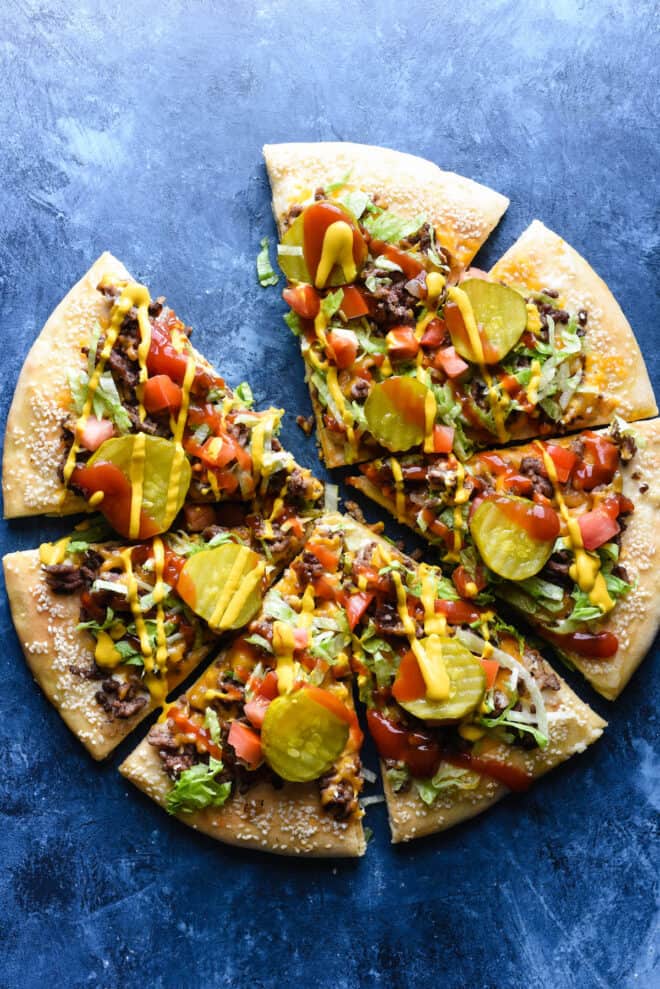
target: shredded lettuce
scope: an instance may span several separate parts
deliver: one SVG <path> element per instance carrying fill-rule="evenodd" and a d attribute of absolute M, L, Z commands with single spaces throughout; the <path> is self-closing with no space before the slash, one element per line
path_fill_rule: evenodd
<path fill-rule="evenodd" d="M 302 336 L 302 327 L 299 316 L 291 309 L 287 314 L 283 316 L 283 320 L 294 335 L 298 337 Z"/>
<path fill-rule="evenodd" d="M 74 555 L 86 552 L 91 544 L 108 541 L 112 536 L 112 531 L 110 527 L 102 516 L 97 516 L 81 527 L 74 530 L 74 534 L 67 545 L 66 551 L 67 555 Z"/>
<path fill-rule="evenodd" d="M 167 796 L 166 807 L 168 813 L 175 814 L 182 812 L 191 813 L 209 807 L 222 807 L 230 796 L 231 790 L 231 781 L 219 782 L 216 777 L 224 770 L 223 762 L 210 757 L 208 766 L 202 763 L 198 764 L 183 772 Z"/>
<path fill-rule="evenodd" d="M 113 378 L 111 372 L 105 371 L 100 377 L 94 395 L 92 405 L 92 412 L 98 418 L 108 418 L 122 434 L 131 431 L 131 420 L 126 410 L 123 406 Z M 69 372 L 69 383 L 75 411 L 79 414 L 83 411 L 88 395 L 90 376 L 86 371 L 77 372 Z"/>
<path fill-rule="evenodd" d="M 432 385 L 431 388 L 436 401 L 436 417 L 445 424 L 453 427 L 455 431 L 454 436 L 454 451 L 461 460 L 467 459 L 474 450 L 474 445 L 467 437 L 464 431 L 462 415 L 460 405 L 455 399 L 448 383 L 441 385 Z"/>
<path fill-rule="evenodd" d="M 384 210 L 378 214 L 368 216 L 364 221 L 364 225 L 373 238 L 396 244 L 418 231 L 425 221 L 425 217 L 421 215 L 411 218 L 404 218 L 388 210 Z"/>
<path fill-rule="evenodd" d="M 375 208 L 368 195 L 359 190 L 348 191 L 336 197 L 336 201 L 347 209 L 358 221 L 366 211 L 372 212 Z"/>
<path fill-rule="evenodd" d="M 245 642 L 252 644 L 261 648 L 267 652 L 273 653 L 273 649 L 271 643 L 267 639 L 260 635 L 255 633 L 245 638 Z"/>
<path fill-rule="evenodd" d="M 254 397 L 250 386 L 248 382 L 241 382 L 235 390 L 236 395 L 244 406 L 251 408 L 254 403 Z"/>
<path fill-rule="evenodd" d="M 102 624 L 94 620 L 83 622 L 79 622 L 76 627 L 77 630 L 89 630 L 90 632 L 97 633 L 108 629 L 115 622 L 115 615 L 112 608 L 108 607 L 106 610 L 106 615 Z"/>
<path fill-rule="evenodd" d="M 343 299 L 344 292 L 342 287 L 333 292 L 330 292 L 321 300 L 320 307 L 325 316 L 329 319 L 340 309 Z"/>
<path fill-rule="evenodd" d="M 394 792 L 399 792 L 408 785 L 410 778 L 410 771 L 406 765 L 389 767 L 385 770 L 385 774 L 391 787 Z"/>
<path fill-rule="evenodd" d="M 375 626 L 371 621 L 359 641 L 364 654 L 364 663 L 374 676 L 379 687 L 385 687 L 389 685 L 396 674 L 398 666 L 398 658 L 387 641 L 378 636 Z"/>
<path fill-rule="evenodd" d="M 206 709 L 204 724 L 204 726 L 208 731 L 214 744 L 221 746 L 221 734 L 220 725 L 217 713 L 213 708 L 210 707 Z"/>
<path fill-rule="evenodd" d="M 440 793 L 452 790 L 474 790 L 479 784 L 481 778 L 479 774 L 471 770 L 455 766 L 442 762 L 432 779 L 413 779 L 414 785 L 422 801 L 428 805 L 432 805 Z"/>
<path fill-rule="evenodd" d="M 256 265 L 258 280 L 262 287 L 272 286 L 278 284 L 279 278 L 273 269 L 270 259 L 269 252 L 269 238 L 265 237 L 261 239 L 261 249 L 257 256 Z"/>
<path fill-rule="evenodd" d="M 295 625 L 297 621 L 297 614 L 285 600 L 277 590 L 271 589 L 264 600 L 263 611 L 265 616 L 288 623 L 288 624 Z"/>

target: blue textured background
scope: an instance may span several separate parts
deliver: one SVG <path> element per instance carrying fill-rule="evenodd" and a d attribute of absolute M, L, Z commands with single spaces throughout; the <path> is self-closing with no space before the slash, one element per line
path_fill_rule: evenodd
<path fill-rule="evenodd" d="M 495 259 L 536 215 L 584 252 L 614 290 L 638 335 L 657 384 L 658 260 L 658 19 L 656 3 L 571 0 L 453 4 L 442 2 L 192 2 L 4 0 L 0 14 L 0 307 L 3 419 L 28 346 L 60 296 L 102 250 L 109 248 L 196 327 L 196 341 L 234 384 L 248 376 L 258 399 L 287 407 L 284 439 L 303 463 L 317 467 L 314 445 L 294 425 L 295 414 L 310 412 L 296 342 L 280 323 L 284 307 L 276 290 L 260 291 L 253 270 L 260 236 L 274 232 L 260 147 L 265 141 L 344 139 L 380 143 L 426 156 L 510 195 L 512 207 L 481 257 L 483 265 Z M 5 987 L 280 987 L 491 989 L 658 987 L 658 815 L 660 796 L 657 701 L 660 677 L 649 659 L 614 708 L 568 678 L 612 723 L 603 740 L 520 798 L 510 798 L 490 813 L 454 832 L 398 849 L 389 846 L 384 807 L 373 807 L 368 818 L 376 833 L 364 861 L 346 864 L 298 862 L 226 849 L 172 821 L 119 778 L 115 768 L 141 732 L 104 766 L 93 764 L 31 682 L 2 600 L 0 722 L 0 986 Z M 40 520 L 2 525 L 2 550 L 29 546 L 64 525 Z"/>

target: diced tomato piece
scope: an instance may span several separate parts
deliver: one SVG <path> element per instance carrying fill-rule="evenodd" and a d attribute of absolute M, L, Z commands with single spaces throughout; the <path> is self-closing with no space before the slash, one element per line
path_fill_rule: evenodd
<path fill-rule="evenodd" d="M 423 334 L 420 342 L 422 347 L 435 348 L 439 347 L 447 337 L 447 326 L 443 319 L 436 317 L 430 321 Z"/>
<path fill-rule="evenodd" d="M 360 317 L 369 313 L 369 306 L 361 290 L 355 286 L 348 285 L 343 287 L 343 296 L 340 309 L 344 316 L 348 320 Z"/>
<path fill-rule="evenodd" d="M 594 550 L 608 541 L 620 531 L 620 527 L 617 521 L 600 508 L 596 510 L 584 513 L 578 519 L 583 544 L 585 549 Z"/>
<path fill-rule="evenodd" d="M 172 334 L 176 329 L 185 339 L 186 327 L 171 310 L 164 310 L 162 314 L 151 322 L 151 338 L 150 347 L 147 357 L 147 368 L 150 375 L 165 374 L 178 384 L 182 385 L 190 357 L 185 350 L 177 351 L 172 342 Z M 197 363 L 191 391 L 195 394 L 205 393 L 210 387 L 225 388 L 224 379 Z"/>
<path fill-rule="evenodd" d="M 180 409 L 182 401 L 182 389 L 167 374 L 160 374 L 149 378 L 144 384 L 143 397 L 143 403 L 146 410 L 151 413 L 156 413 L 164 411 L 176 412 Z"/>
<path fill-rule="evenodd" d="M 172 587 L 176 586 L 182 569 L 186 561 L 186 558 L 175 553 L 165 543 L 165 560 L 163 574 L 163 581 Z"/>
<path fill-rule="evenodd" d="M 341 601 L 344 595 L 339 582 L 335 575 L 322 574 L 314 580 L 314 588 L 315 596 L 322 600 L 337 601 Z"/>
<path fill-rule="evenodd" d="M 235 438 L 227 434 L 210 437 L 200 445 L 195 443 L 194 439 L 190 438 L 184 444 L 186 451 L 197 457 L 207 466 L 221 469 L 234 460 L 238 460 L 243 449 Z"/>
<path fill-rule="evenodd" d="M 322 543 L 311 542 L 306 545 L 306 550 L 314 555 L 324 567 L 326 571 L 333 573 L 337 570 L 339 562 L 339 551 L 328 546 Z"/>
<path fill-rule="evenodd" d="M 271 702 L 271 699 L 257 693 L 253 698 L 244 705 L 244 714 L 255 728 L 261 729 L 266 713 L 267 709 Z"/>
<path fill-rule="evenodd" d="M 260 737 L 255 731 L 238 721 L 232 721 L 228 735 L 228 743 L 233 747 L 236 754 L 250 769 L 256 769 L 262 761 L 263 757 Z"/>
<path fill-rule="evenodd" d="M 294 648 L 297 650 L 301 650 L 307 648 L 309 641 L 309 630 L 305 627 L 296 627 L 294 630 Z"/>
<path fill-rule="evenodd" d="M 434 366 L 439 369 L 443 370 L 447 377 L 452 378 L 460 377 L 470 366 L 456 353 L 455 347 L 451 346 L 438 351 L 434 359 Z"/>
<path fill-rule="evenodd" d="M 108 420 L 99 419 L 92 415 L 89 415 L 86 420 L 81 434 L 79 438 L 80 444 L 86 449 L 93 452 L 104 442 L 109 439 L 114 435 L 114 424 Z"/>
<path fill-rule="evenodd" d="M 320 296 L 314 287 L 309 284 L 300 284 L 293 287 L 289 287 L 284 290 L 282 294 L 284 299 L 297 315 L 304 319 L 315 319 L 319 312 L 320 308 Z"/>
<path fill-rule="evenodd" d="M 437 600 L 435 603 L 435 610 L 440 613 L 445 615 L 449 623 L 453 625 L 464 624 L 471 624 L 480 619 L 482 613 L 482 609 L 463 600 Z"/>
<path fill-rule="evenodd" d="M 277 672 L 274 670 L 269 670 L 264 677 L 259 687 L 258 693 L 270 699 L 273 699 L 279 695 Z"/>
<path fill-rule="evenodd" d="M 174 723 L 175 727 L 183 734 L 190 735 L 194 737 L 199 748 L 218 760 L 222 760 L 222 749 L 212 741 L 209 731 L 204 727 L 196 723 L 189 718 L 181 707 L 175 705 L 167 710 L 167 718 Z"/>
<path fill-rule="evenodd" d="M 356 335 L 352 330 L 346 329 L 332 329 L 327 335 L 328 344 L 331 356 L 338 368 L 343 369 L 349 368 L 354 362 L 357 356 L 358 342 Z"/>
<path fill-rule="evenodd" d="M 562 483 L 566 483 L 577 461 L 577 456 L 570 448 L 548 443 L 544 447 L 554 463 L 558 479 Z"/>
<path fill-rule="evenodd" d="M 374 597 L 374 593 L 364 592 L 358 592 L 349 597 L 346 604 L 346 609 L 350 631 L 353 631 L 371 603 Z"/>
<path fill-rule="evenodd" d="M 593 462 L 583 461 L 576 466 L 573 476 L 573 486 L 579 490 L 590 490 L 599 485 L 611 482 L 619 464 L 619 449 L 610 439 L 590 432 L 582 435 L 582 439 L 585 447 L 585 454 L 588 454 Z"/>
<path fill-rule="evenodd" d="M 418 257 L 383 241 L 376 239 L 372 239 L 370 249 L 372 256 L 384 256 L 389 260 L 396 264 L 401 268 L 407 279 L 413 279 L 424 270 L 424 264 Z"/>
<path fill-rule="evenodd" d="M 460 565 L 452 572 L 452 579 L 458 593 L 465 598 L 472 598 L 487 585 L 482 572 L 478 570 L 474 577 L 464 566 Z"/>
<path fill-rule="evenodd" d="M 413 327 L 403 325 L 396 326 L 389 331 L 386 337 L 386 342 L 390 358 L 394 360 L 411 360 L 416 356 L 419 350 L 420 344 L 415 335 Z"/>
<path fill-rule="evenodd" d="M 514 792 L 523 792 L 530 788 L 533 781 L 533 777 L 517 766 L 488 758 L 475 757 L 468 753 L 448 753 L 442 755 L 446 762 L 459 767 L 470 769 L 476 772 L 490 777 L 502 783 Z"/>
<path fill-rule="evenodd" d="M 396 700 L 405 702 L 423 698 L 426 694 L 426 685 L 417 660 L 412 650 L 408 650 L 401 659 L 397 675 L 392 687 L 392 694 Z"/>
<path fill-rule="evenodd" d="M 442 425 L 435 425 L 433 431 L 433 445 L 435 453 L 446 453 L 451 452 L 453 445 L 455 432 L 454 427 L 450 427 Z"/>
<path fill-rule="evenodd" d="M 494 686 L 499 669 L 499 664 L 497 660 L 480 657 L 480 661 L 486 676 L 486 689 L 489 690 Z"/>
<path fill-rule="evenodd" d="M 191 504 L 185 504 L 183 511 L 185 522 L 186 531 L 193 533 L 199 533 L 216 522 L 216 517 L 215 506 L 208 504 Z"/>

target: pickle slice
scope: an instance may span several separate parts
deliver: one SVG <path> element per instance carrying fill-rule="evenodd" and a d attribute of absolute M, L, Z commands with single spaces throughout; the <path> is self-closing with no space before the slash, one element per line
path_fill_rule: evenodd
<path fill-rule="evenodd" d="M 364 410 L 368 428 L 376 440 L 392 452 L 404 451 L 423 442 L 425 435 L 425 402 L 429 389 L 416 378 L 403 376 L 394 376 L 374 385 L 365 403 Z"/>
<path fill-rule="evenodd" d="M 278 264 L 289 281 L 295 281 L 311 283 L 311 278 L 303 254 L 303 235 L 304 213 L 301 213 L 287 230 L 282 238 L 281 243 L 284 247 L 284 251 L 278 249 Z M 292 251 L 296 249 L 300 253 L 287 253 L 287 249 Z"/>
<path fill-rule="evenodd" d="M 423 698 L 417 700 L 399 701 L 401 707 L 417 718 L 434 723 L 457 721 L 462 719 L 477 707 L 484 695 L 486 683 L 485 673 L 482 664 L 469 650 L 454 638 L 441 637 L 443 659 L 450 683 L 450 693 L 447 700 L 433 701 Z"/>
<path fill-rule="evenodd" d="M 121 492 L 109 490 L 97 507 L 105 514 L 120 534 L 132 539 L 130 528 L 132 502 L 136 495 L 144 522 L 149 531 L 137 533 L 138 537 L 151 536 L 168 530 L 183 505 L 191 480 L 191 467 L 186 457 L 173 441 L 163 438 L 139 434 L 112 438 L 102 443 L 86 465 L 85 474 L 93 479 L 94 472 L 88 469 L 108 463 L 119 469 L 128 482 L 126 504 L 119 506 L 116 501 L 121 496 Z M 103 490 L 102 479 L 97 490 Z"/>
<path fill-rule="evenodd" d="M 476 322 L 482 336 L 486 363 L 490 364 L 500 362 L 518 341 L 527 326 L 527 310 L 524 298 L 516 290 L 498 283 L 475 278 L 466 280 L 460 284 L 460 288 L 466 293 L 470 301 Z M 453 334 L 452 341 L 457 352 L 465 359 L 474 362 L 475 358 L 467 336 Z"/>
<path fill-rule="evenodd" d="M 535 575 L 545 566 L 553 551 L 554 539 L 537 539 L 516 519 L 516 510 L 521 509 L 520 516 L 534 504 L 525 499 L 508 496 L 481 502 L 474 512 L 470 521 L 470 530 L 477 548 L 486 566 L 503 578 L 519 581 Z"/>
<path fill-rule="evenodd" d="M 265 760 L 282 779 L 293 782 L 308 782 L 316 779 L 331 768 L 345 748 L 349 732 L 349 726 L 328 708 L 320 704 L 303 688 L 295 693 L 282 695 L 271 702 L 267 708 L 261 734 L 262 747 Z"/>
<path fill-rule="evenodd" d="M 245 625 L 259 610 L 263 598 L 262 583 L 264 563 L 256 552 L 235 543 L 226 543 L 215 548 L 198 552 L 187 560 L 182 569 L 177 584 L 177 592 L 194 612 L 205 620 L 214 631 L 237 629 Z"/>

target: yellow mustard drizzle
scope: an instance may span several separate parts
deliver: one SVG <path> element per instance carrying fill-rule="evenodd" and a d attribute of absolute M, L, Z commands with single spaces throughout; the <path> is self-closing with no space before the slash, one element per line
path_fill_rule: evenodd
<path fill-rule="evenodd" d="M 65 558 L 67 550 L 71 537 L 67 536 L 54 543 L 44 543 L 39 546 L 39 559 L 42 564 L 48 566 L 62 563 Z"/>
<path fill-rule="evenodd" d="M 424 627 L 426 635 L 445 635 L 447 630 L 447 624 L 445 616 L 435 611 L 436 591 L 436 582 L 431 569 L 425 564 L 420 564 L 419 570 L 422 581 L 422 587 L 421 598 L 424 610 Z"/>
<path fill-rule="evenodd" d="M 276 668 L 278 683 L 278 690 L 280 695 L 290 692 L 294 682 L 294 660 L 295 638 L 293 628 L 285 622 L 278 620 L 273 624 L 273 651 L 276 658 Z"/>
<path fill-rule="evenodd" d="M 465 471 L 463 463 L 457 460 L 456 465 L 456 488 L 453 502 L 454 506 L 453 517 L 453 539 L 454 537 L 453 549 L 445 555 L 445 560 L 456 562 L 459 560 L 459 555 L 463 545 L 463 540 L 462 536 L 463 528 L 463 514 L 461 506 L 468 501 L 470 494 L 464 485 Z"/>
<path fill-rule="evenodd" d="M 88 500 L 88 505 L 90 508 L 94 508 L 98 506 L 104 500 L 105 496 L 105 492 L 101 490 L 94 492 Z"/>
<path fill-rule="evenodd" d="M 569 575 L 578 585 L 583 592 L 588 594 L 589 600 L 605 614 L 613 609 L 614 603 L 609 594 L 605 580 L 600 570 L 601 562 L 598 554 L 588 553 L 584 548 L 578 520 L 570 515 L 558 485 L 558 480 L 555 464 L 543 445 L 537 440 L 536 444 L 542 456 L 546 470 L 554 488 L 554 492 L 562 517 L 566 524 L 568 535 L 575 561 L 569 568 Z"/>
<path fill-rule="evenodd" d="M 76 456 L 80 448 L 80 440 L 87 421 L 92 411 L 94 398 L 107 361 L 119 335 L 124 318 L 133 306 L 139 307 L 144 304 L 145 293 L 147 308 L 150 300 L 147 288 L 136 283 L 124 283 L 120 297 L 113 305 L 104 343 L 95 368 L 88 382 L 87 395 L 82 411 L 76 423 L 72 445 L 63 469 L 64 486 L 68 485 L 75 466 Z"/>
<path fill-rule="evenodd" d="M 140 645 L 140 650 L 143 657 L 145 673 L 145 684 L 150 692 L 151 698 L 162 704 L 167 693 L 167 676 L 157 676 L 157 670 L 154 663 L 154 656 L 144 618 L 140 605 L 137 581 L 135 577 L 132 565 L 132 547 L 121 551 L 120 555 L 127 579 L 127 596 L 133 616 Z"/>
<path fill-rule="evenodd" d="M 134 439 L 129 471 L 129 478 L 131 486 L 130 518 L 129 523 L 129 538 L 138 539 L 140 530 L 140 522 L 143 500 L 144 471 L 145 463 L 146 437 L 145 433 L 138 433 Z"/>
<path fill-rule="evenodd" d="M 245 603 L 262 579 L 265 571 L 265 560 L 260 560 L 256 567 L 245 577 L 238 591 L 233 596 L 224 613 L 220 627 L 229 628 L 237 621 L 241 609 Z"/>
<path fill-rule="evenodd" d="M 397 571 L 393 571 L 392 576 L 395 586 L 397 597 L 397 610 L 410 646 L 416 658 L 426 686 L 426 694 L 429 700 L 446 700 L 450 693 L 450 686 L 449 679 L 442 655 L 442 641 L 436 633 L 428 636 L 424 645 L 417 639 L 415 623 L 408 612 L 406 594 L 400 575 Z"/>
<path fill-rule="evenodd" d="M 347 222 L 339 220 L 331 224 L 326 230 L 324 236 L 321 256 L 317 269 L 314 285 L 318 288 L 324 288 L 336 264 L 342 268 L 345 282 L 349 283 L 354 281 L 357 276 L 357 271 L 353 256 L 353 243 L 354 237 L 352 228 Z"/>
<path fill-rule="evenodd" d="M 434 429 L 437 410 L 437 405 L 435 396 L 429 387 L 425 397 L 424 409 L 425 423 L 425 435 L 423 448 L 425 453 L 433 453 L 435 448 L 434 443 Z"/>
<path fill-rule="evenodd" d="M 209 625 L 215 629 L 221 628 L 229 604 L 236 592 L 244 572 L 246 563 L 251 551 L 245 546 L 241 546 L 237 554 L 229 574 L 209 620 Z"/>
<path fill-rule="evenodd" d="M 353 448 L 355 441 L 355 436 L 352 416 L 346 405 L 345 400 L 337 379 L 337 369 L 331 365 L 327 372 L 327 382 L 329 391 L 333 398 L 346 428 L 348 444 Z"/>
<path fill-rule="evenodd" d="M 526 307 L 527 313 L 527 320 L 526 327 L 527 331 L 537 336 L 542 326 L 540 315 L 536 306 L 532 303 L 527 303 Z"/>
<path fill-rule="evenodd" d="M 506 394 L 498 395 L 497 391 L 492 378 L 485 365 L 485 357 L 481 339 L 470 300 L 465 291 L 456 286 L 449 286 L 448 292 L 449 299 L 456 304 L 460 311 L 468 336 L 472 353 L 478 364 L 488 390 L 489 401 L 499 440 L 504 443 L 509 437 L 505 426 L 502 409 L 509 403 L 509 398 Z"/>
<path fill-rule="evenodd" d="M 527 388 L 527 398 L 530 404 L 536 405 L 538 401 L 538 390 L 541 379 L 541 363 L 536 359 L 534 359 L 531 364 L 531 373 L 529 382 Z"/>
<path fill-rule="evenodd" d="M 166 671 L 167 663 L 167 649 L 163 603 L 166 596 L 166 591 L 163 577 L 165 562 L 164 544 L 160 537 L 155 537 L 152 544 L 154 559 L 154 567 L 155 583 L 153 593 L 153 600 L 157 607 L 156 620 L 156 640 L 157 644 L 156 663 L 159 670 L 164 677 Z"/>
<path fill-rule="evenodd" d="M 397 519 L 399 522 L 403 521 L 405 514 L 405 495 L 403 483 L 403 478 L 401 466 L 397 459 L 393 457 L 388 461 L 391 469 L 395 485 L 395 494 Z"/>

